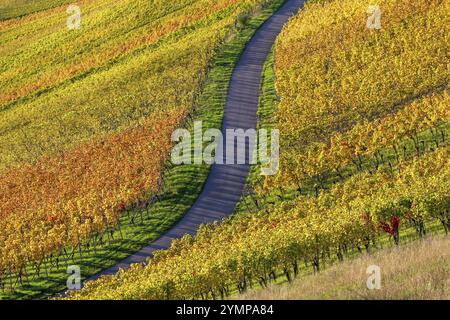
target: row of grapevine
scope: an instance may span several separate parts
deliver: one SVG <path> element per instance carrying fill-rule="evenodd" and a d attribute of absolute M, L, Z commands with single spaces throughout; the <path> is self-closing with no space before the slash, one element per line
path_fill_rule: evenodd
<path fill-rule="evenodd" d="M 317 142 L 310 145 L 307 150 L 300 153 L 295 148 L 288 148 L 281 156 L 286 167 L 280 175 L 274 179 L 267 179 L 265 188 L 269 189 L 274 186 L 291 187 L 295 188 L 299 186 L 307 179 L 322 179 L 327 175 L 334 174 L 343 179 L 342 171 L 355 164 L 358 170 L 362 169 L 363 159 L 374 158 L 375 169 L 386 161 L 383 154 L 390 152 L 395 154 L 396 161 L 412 152 L 406 149 L 405 143 L 411 142 L 415 154 L 419 154 L 424 147 L 425 141 L 431 149 L 438 147 L 445 142 L 448 133 L 445 126 L 450 122 L 450 113 L 448 107 L 450 103 L 450 97 L 447 89 L 442 92 L 433 93 L 421 99 L 417 99 L 395 113 L 373 121 L 361 121 L 347 131 L 333 133 L 328 142 Z M 430 133 L 430 142 L 422 139 L 428 129 Z"/>

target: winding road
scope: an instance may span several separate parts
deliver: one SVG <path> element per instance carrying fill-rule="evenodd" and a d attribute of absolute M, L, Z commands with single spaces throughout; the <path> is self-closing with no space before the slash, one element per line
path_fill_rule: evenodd
<path fill-rule="evenodd" d="M 257 124 L 257 112 L 263 66 L 277 36 L 288 19 L 298 11 L 304 5 L 304 0 L 287 0 L 282 7 L 263 24 L 256 32 L 244 50 L 233 72 L 227 98 L 222 126 L 224 137 L 226 129 L 255 129 Z M 240 199 L 250 168 L 249 164 L 239 165 L 229 165 L 213 164 L 203 190 L 194 204 L 177 224 L 154 242 L 115 265 L 93 276 L 86 280 L 94 280 L 101 276 L 115 273 L 121 268 L 128 268 L 130 264 L 145 262 L 147 258 L 152 256 L 153 251 L 168 248 L 172 240 L 181 237 L 186 234 L 194 235 L 201 224 L 214 222 L 232 214 L 237 203 Z"/>

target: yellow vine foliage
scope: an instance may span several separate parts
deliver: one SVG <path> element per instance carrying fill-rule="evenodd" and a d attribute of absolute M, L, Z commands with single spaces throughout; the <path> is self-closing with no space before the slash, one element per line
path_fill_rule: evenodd
<path fill-rule="evenodd" d="M 65 6 L 34 14 L 28 17 L 0 22 L 0 71 L 0 170 L 32 162 L 42 156 L 58 153 L 72 145 L 135 125 L 155 111 L 181 107 L 191 104 L 205 78 L 212 57 L 217 49 L 235 29 L 235 24 L 239 16 L 250 12 L 267 1 L 263 0 L 211 0 L 155 1 L 139 0 L 114 1 L 110 0 L 91 1 L 87 0 L 78 4 L 81 10 L 81 29 L 69 31 L 66 26 L 67 15 Z"/>
<path fill-rule="evenodd" d="M 347 1 L 343 0 L 308 4 L 303 12 L 288 23 L 277 40 L 275 55 L 276 87 L 280 100 L 278 106 L 276 127 L 281 130 L 281 173 L 277 176 L 266 180 L 267 187 L 293 187 L 307 177 L 313 177 L 328 170 L 339 170 L 358 155 L 371 155 L 376 151 L 391 146 L 412 133 L 411 127 L 418 132 L 448 123 L 448 80 L 450 76 L 447 49 L 450 39 L 447 31 L 449 2 L 439 0 L 420 0 L 411 2 L 407 0 L 383 0 L 377 2 L 381 13 L 381 30 L 367 29 L 367 10 L 373 2 L 366 0 Z"/>

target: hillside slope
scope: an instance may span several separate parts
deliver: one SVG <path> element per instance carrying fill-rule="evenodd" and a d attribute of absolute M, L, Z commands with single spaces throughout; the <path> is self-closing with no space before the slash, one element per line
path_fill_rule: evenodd
<path fill-rule="evenodd" d="M 278 40 L 274 51 L 276 87 L 280 102 L 276 107 L 274 128 L 281 130 L 281 170 L 278 175 L 250 181 L 246 196 L 246 210 L 219 225 L 201 227 L 195 237 L 187 236 L 173 242 L 170 249 L 158 252 L 146 266 L 136 265 L 129 270 L 88 283 L 81 291 L 72 293 L 69 298 L 80 299 L 195 299 L 224 298 L 234 291 L 244 292 L 253 285 L 266 286 L 281 276 L 289 280 L 299 276 L 303 264 L 311 271 L 320 271 L 331 262 L 342 260 L 359 252 L 377 249 L 389 238 L 393 244 L 400 244 L 407 238 L 420 238 L 431 232 L 448 232 L 450 225 L 448 184 L 450 180 L 450 167 L 448 142 L 449 124 L 448 59 L 445 53 L 448 36 L 445 32 L 447 2 L 438 0 L 430 1 L 385 0 L 380 2 L 383 20 L 381 30 L 367 28 L 367 10 L 371 3 L 365 0 L 339 0 L 333 1 L 314 1 L 288 23 Z"/>
<path fill-rule="evenodd" d="M 254 299 L 258 300 L 321 299 L 437 299 L 446 300 L 450 299 L 450 242 L 448 238 L 437 237 L 422 240 L 396 248 L 383 249 L 371 255 L 366 254 L 355 259 L 351 259 L 333 266 L 316 275 L 301 275 L 300 279 L 290 284 L 284 284 L 274 285 L 262 290 L 250 291 L 237 297 L 237 299 L 248 300 Z M 370 275 L 366 270 L 371 266 L 379 266 L 381 283 L 380 289 L 367 289 L 367 282 Z"/>
<path fill-rule="evenodd" d="M 9 284 L 4 295 L 39 294 L 50 287 L 65 285 L 66 264 L 82 264 L 85 276 L 133 253 L 159 235 L 179 219 L 200 191 L 208 169 L 203 166 L 184 166 L 170 171 L 171 134 L 199 112 L 198 100 L 203 93 L 201 104 L 210 104 L 202 116 L 207 125 L 220 125 L 223 109 L 223 82 L 227 74 L 222 69 L 238 57 L 245 43 L 241 43 L 280 5 L 280 1 L 238 0 L 133 1 L 87 0 L 78 3 L 81 11 L 81 29 L 67 29 L 67 6 L 40 0 L 41 11 L 18 18 L 0 21 L 0 155 L 0 236 L 3 245 L 0 251 L 0 285 Z M 213 72 L 215 76 L 213 89 L 203 90 L 217 52 L 245 29 L 245 36 L 231 46 L 232 50 Z M 248 28 L 241 22 L 253 17 L 257 20 Z"/>

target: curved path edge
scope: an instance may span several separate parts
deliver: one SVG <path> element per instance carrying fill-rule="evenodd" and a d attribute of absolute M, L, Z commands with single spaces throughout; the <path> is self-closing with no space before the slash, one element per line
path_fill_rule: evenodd
<path fill-rule="evenodd" d="M 257 123 L 257 113 L 263 67 L 269 53 L 278 35 L 289 18 L 295 14 L 303 7 L 304 0 L 287 0 L 278 11 L 263 23 L 246 46 L 233 72 L 227 96 L 222 125 L 222 131 L 225 137 L 226 129 L 256 129 Z M 114 274 L 122 268 L 127 268 L 134 263 L 144 263 L 147 258 L 152 257 L 154 251 L 168 248 L 173 239 L 180 238 L 186 234 L 194 235 L 201 224 L 219 221 L 233 213 L 243 191 L 250 169 L 250 165 L 226 165 L 214 164 L 211 169 L 202 191 L 194 204 L 185 214 L 175 226 L 149 245 L 118 263 L 89 278 L 85 281 L 94 280 L 104 275 Z"/>

